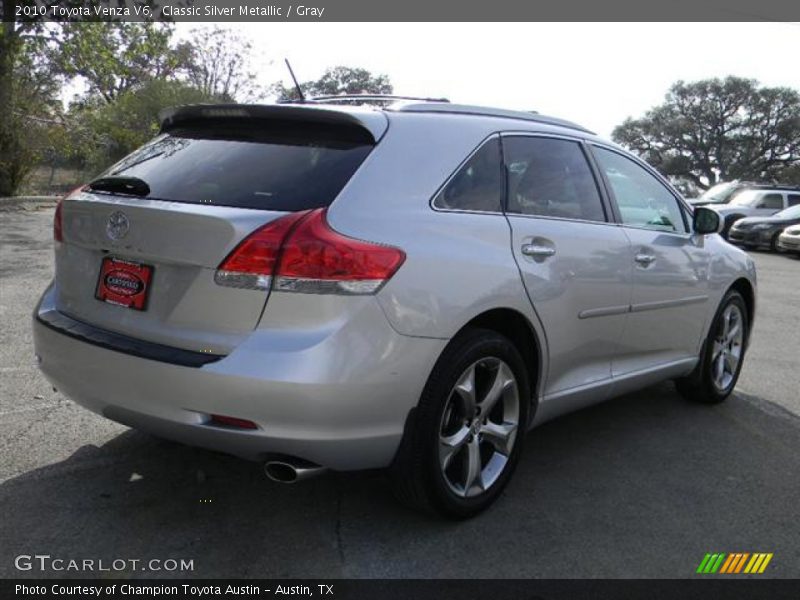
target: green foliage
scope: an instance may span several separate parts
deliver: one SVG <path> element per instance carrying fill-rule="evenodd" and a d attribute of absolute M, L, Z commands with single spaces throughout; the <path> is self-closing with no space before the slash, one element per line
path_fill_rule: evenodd
<path fill-rule="evenodd" d="M 781 180 L 794 175 L 800 162 L 800 94 L 793 89 L 781 87 L 760 87 L 755 80 L 729 77 L 723 79 L 711 79 L 688 83 L 679 80 L 670 89 L 663 104 L 652 109 L 639 119 L 629 118 L 614 130 L 612 136 L 615 141 L 635 151 L 665 174 L 705 189 L 718 182 L 738 179 L 764 181 Z"/>
<path fill-rule="evenodd" d="M 174 46 L 172 42 L 173 29 L 170 25 L 151 23 L 131 23 L 82 22 L 65 24 L 59 33 L 57 44 L 52 48 L 51 59 L 55 67 L 67 77 L 81 77 L 89 87 L 89 94 L 98 96 L 108 103 L 113 102 L 118 96 L 154 80 L 174 78 L 188 63 L 189 49 L 186 45 Z"/>
<path fill-rule="evenodd" d="M 58 99 L 59 81 L 46 58 L 47 43 L 41 27 L 25 23 L 3 22 L 0 26 L 0 196 L 12 195 L 34 167 L 49 145 L 49 139 L 60 116 L 61 106 Z"/>
<path fill-rule="evenodd" d="M 68 133 L 73 145 L 73 157 L 78 167 L 97 173 L 114 163 L 156 135 L 159 129 L 158 113 L 163 109 L 177 105 L 216 102 L 216 98 L 210 97 L 203 92 L 184 82 L 155 79 L 145 83 L 135 89 L 120 93 L 112 104 L 75 105 L 69 115 Z"/>
<path fill-rule="evenodd" d="M 337 66 L 326 70 L 319 80 L 300 83 L 305 97 L 351 94 L 391 94 L 394 90 L 387 75 L 382 74 L 374 75 L 365 69 Z M 287 87 L 280 83 L 273 85 L 272 91 L 277 97 L 278 101 L 295 100 L 300 99 L 297 91 L 293 86 Z"/>

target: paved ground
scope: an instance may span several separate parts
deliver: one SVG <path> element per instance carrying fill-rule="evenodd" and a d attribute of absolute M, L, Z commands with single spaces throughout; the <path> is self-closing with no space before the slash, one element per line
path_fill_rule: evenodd
<path fill-rule="evenodd" d="M 706 552 L 761 551 L 776 555 L 764 576 L 800 578 L 800 393 L 800 352 L 796 317 L 800 312 L 800 260 L 756 252 L 761 284 L 757 326 L 738 394 L 719 407 L 696 406 L 680 399 L 668 383 L 559 419 L 531 433 L 518 472 L 499 503 L 487 513 L 467 523 L 445 523 L 404 510 L 393 501 L 380 474 L 331 475 L 296 486 L 283 486 L 266 481 L 257 465 L 160 441 L 91 415 L 52 391 L 33 365 L 29 316 L 35 301 L 51 275 L 51 209 L 0 211 L 0 508 L 0 577 L 20 576 L 12 564 L 16 555 L 42 553 L 63 558 L 193 558 L 196 576 L 299 577 L 690 577 Z"/>

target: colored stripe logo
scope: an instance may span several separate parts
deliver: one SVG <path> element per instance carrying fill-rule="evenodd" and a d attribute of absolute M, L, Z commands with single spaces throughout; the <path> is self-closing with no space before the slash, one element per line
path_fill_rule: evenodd
<path fill-rule="evenodd" d="M 695 573 L 702 574 L 763 574 L 767 566 L 773 557 L 773 553 L 706 553 Z"/>

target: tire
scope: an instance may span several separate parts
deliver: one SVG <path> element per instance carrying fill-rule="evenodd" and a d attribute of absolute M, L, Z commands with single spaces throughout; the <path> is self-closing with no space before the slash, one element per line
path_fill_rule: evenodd
<path fill-rule="evenodd" d="M 676 380 L 676 387 L 683 396 L 690 400 L 707 404 L 714 404 L 722 402 L 729 396 L 735 387 L 744 361 L 750 330 L 747 308 L 743 297 L 736 290 L 729 290 L 723 298 L 712 322 L 708 336 L 703 345 L 699 363 L 695 369 L 689 376 Z M 734 315 L 729 323 L 726 335 L 726 321 L 729 315 Z M 720 340 L 727 340 L 724 344 Z"/>
<path fill-rule="evenodd" d="M 782 252 L 780 248 L 778 246 L 778 239 L 780 235 L 780 232 L 779 232 L 775 234 L 771 240 L 770 245 L 770 250 L 775 253 L 780 253 Z"/>
<path fill-rule="evenodd" d="M 531 395 L 527 369 L 519 352 L 510 340 L 492 330 L 469 328 L 450 342 L 435 365 L 423 391 L 418 405 L 410 414 L 403 440 L 389 472 L 395 494 L 404 504 L 453 519 L 464 519 L 478 514 L 494 502 L 507 484 L 518 462 L 527 428 Z M 489 398 L 495 398 L 494 406 L 486 411 Z"/>

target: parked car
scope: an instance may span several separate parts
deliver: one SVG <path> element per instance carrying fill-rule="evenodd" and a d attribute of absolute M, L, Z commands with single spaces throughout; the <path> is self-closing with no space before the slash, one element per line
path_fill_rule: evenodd
<path fill-rule="evenodd" d="M 747 217 L 771 216 L 789 207 L 800 204 L 800 188 L 788 187 L 767 189 L 747 189 L 736 193 L 726 205 L 720 207 L 712 206 L 724 219 L 723 237 L 727 237 L 732 225 L 740 219 Z"/>
<path fill-rule="evenodd" d="M 387 468 L 398 496 L 410 504 L 461 519 L 484 509 L 498 497 L 515 469 L 528 429 L 562 414 L 667 379 L 676 379 L 680 392 L 697 402 L 720 403 L 733 391 L 743 362 L 755 311 L 756 277 L 753 259 L 716 235 L 722 224 L 714 210 L 688 207 L 664 178 L 639 159 L 577 125 L 541 115 L 435 102 L 400 101 L 386 108 L 342 107 L 321 103 L 261 106 L 191 106 L 166 113 L 159 136 L 59 203 L 54 219 L 55 277 L 34 311 L 35 350 L 42 372 L 66 396 L 105 417 L 157 435 L 263 462 L 270 478 L 289 483 L 324 471 Z"/>
<path fill-rule="evenodd" d="M 750 217 L 741 219 L 734 222 L 730 230 L 728 238 L 730 242 L 740 244 L 750 249 L 758 247 L 767 247 L 774 251 L 778 250 L 778 240 L 781 233 L 786 227 L 800 223 L 800 203 L 768 217 Z"/>
<path fill-rule="evenodd" d="M 706 190 L 700 197 L 686 199 L 692 206 L 703 206 L 727 204 L 736 193 L 744 189 L 758 188 L 762 185 L 754 182 L 738 181 L 719 183 Z"/>
<path fill-rule="evenodd" d="M 778 236 L 778 249 L 788 252 L 800 255 L 800 225 L 794 225 L 787 228 Z"/>

